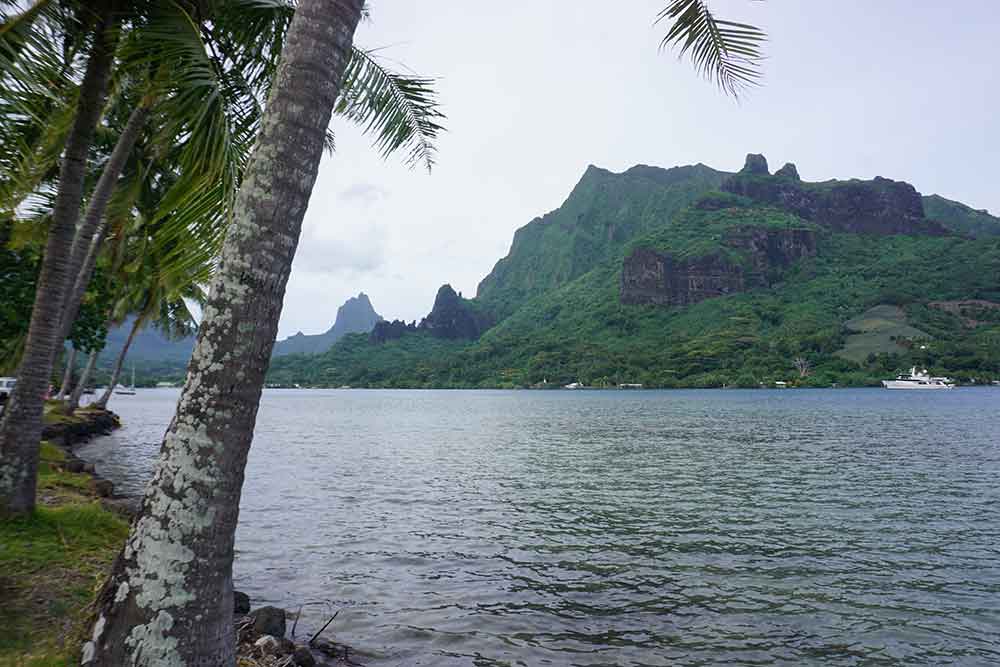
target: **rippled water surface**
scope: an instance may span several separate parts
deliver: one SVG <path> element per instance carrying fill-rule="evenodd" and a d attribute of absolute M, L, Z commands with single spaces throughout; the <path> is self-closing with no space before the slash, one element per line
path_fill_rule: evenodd
<path fill-rule="evenodd" d="M 237 540 L 236 585 L 255 600 L 295 609 L 305 602 L 303 625 L 317 629 L 334 609 L 342 609 L 331 629 L 367 665 L 1000 665 L 1000 389 L 959 389 L 948 392 L 892 392 L 877 390 L 605 392 L 265 391 L 247 474 Z M 80 450 L 124 490 L 141 491 L 178 395 L 175 390 L 148 390 L 114 400 L 126 427 Z"/>

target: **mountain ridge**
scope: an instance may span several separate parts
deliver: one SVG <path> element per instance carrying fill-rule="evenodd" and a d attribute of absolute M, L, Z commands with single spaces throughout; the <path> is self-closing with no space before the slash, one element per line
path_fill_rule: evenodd
<path fill-rule="evenodd" d="M 392 340 L 349 335 L 318 359 L 278 360 L 271 371 L 271 380 L 339 386 L 513 387 L 535 385 L 543 380 L 593 383 L 640 382 L 649 386 L 756 386 L 760 381 L 791 379 L 798 356 L 814 369 L 800 382 L 867 384 L 905 362 L 1000 378 L 1000 309 L 985 307 L 965 319 L 927 303 L 973 299 L 1000 304 L 1000 241 L 993 235 L 976 238 L 967 232 L 970 220 L 993 224 L 962 204 L 947 209 L 949 220 L 934 220 L 924 209 L 925 198 L 907 183 L 880 178 L 802 182 L 793 163 L 770 175 L 764 156 L 751 155 L 739 173 L 719 172 L 703 165 L 667 169 L 638 165 L 619 174 L 590 165 L 562 206 L 516 230 L 509 253 L 496 263 L 466 307 L 490 312 L 496 325 L 458 337 L 435 337 L 430 330 L 404 326 Z M 922 344 L 882 337 L 860 364 L 839 354 L 853 333 L 846 323 L 881 303 L 899 307 L 914 327 L 934 339 Z M 640 282 L 648 300 L 636 302 L 628 295 L 629 259 L 639 249 L 650 263 L 634 267 L 649 272 Z"/>

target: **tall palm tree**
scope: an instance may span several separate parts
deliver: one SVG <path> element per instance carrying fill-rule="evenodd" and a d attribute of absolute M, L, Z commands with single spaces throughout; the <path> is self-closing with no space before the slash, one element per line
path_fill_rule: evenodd
<path fill-rule="evenodd" d="M 67 138 L 59 177 L 57 194 L 40 274 L 37 282 L 35 302 L 15 386 L 0 424 L 0 515 L 30 512 L 34 507 L 43 396 L 46 394 L 60 338 L 65 286 L 69 280 L 69 264 L 66 249 L 73 243 L 87 168 L 87 156 L 108 89 L 117 34 L 117 18 L 106 0 L 94 6 L 98 17 L 72 126 Z"/>
<path fill-rule="evenodd" d="M 234 665 L 232 564 L 234 539 L 243 475 L 266 370 L 274 342 L 284 293 L 309 196 L 317 174 L 329 123 L 349 61 L 354 31 L 362 13 L 363 0 L 302 0 L 292 20 L 277 77 L 269 98 L 257 144 L 240 190 L 211 290 L 175 418 L 167 432 L 155 472 L 127 542 L 102 593 L 93 638 L 84 648 L 83 663 L 102 666 L 170 664 L 179 665 Z"/>
<path fill-rule="evenodd" d="M 0 423 L 0 512 L 27 512 L 33 508 L 33 480 L 41 423 L 41 393 L 30 390 L 51 372 L 57 350 L 71 327 L 108 229 L 105 215 L 133 149 L 148 124 L 155 125 L 149 139 L 175 167 L 158 208 L 157 219 L 166 223 L 156 237 L 162 252 L 169 253 L 162 270 L 186 276 L 193 267 L 214 260 L 232 213 L 232 203 L 259 126 L 264 96 L 269 88 L 294 8 L 290 0 L 220 0 L 214 3 L 137 2 L 125 4 L 127 21 L 118 13 L 111 15 L 125 26 L 114 66 L 117 101 L 131 108 L 88 201 L 86 213 L 74 233 L 50 238 L 43 266 L 61 268 L 60 279 L 39 283 L 34 313 L 54 315 L 43 307 L 58 302 L 63 320 L 45 319 L 29 331 L 20 373 L 33 373 Z M 429 79 L 399 75 L 383 67 L 372 55 L 354 49 L 344 82 L 349 92 L 338 111 L 362 124 L 375 136 L 377 145 L 387 152 L 412 144 L 410 159 L 433 163 L 433 140 L 440 128 Z M 1 192 L 29 192 L 39 179 L 41 156 L 53 153 L 31 146 L 28 159 L 8 161 L 16 166 L 30 165 L 22 178 L 3 178 Z M 89 79 L 85 77 L 80 89 L 86 92 Z M 42 118 L 42 113 L 26 113 L 31 118 Z"/>

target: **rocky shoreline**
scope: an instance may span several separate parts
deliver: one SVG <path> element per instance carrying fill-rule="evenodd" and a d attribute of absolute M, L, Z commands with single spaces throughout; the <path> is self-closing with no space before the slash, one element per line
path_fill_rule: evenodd
<path fill-rule="evenodd" d="M 62 450 L 65 455 L 64 461 L 60 462 L 60 467 L 68 472 L 88 474 L 93 480 L 95 493 L 104 507 L 130 520 L 138 510 L 139 499 L 115 493 L 113 482 L 98 474 L 94 465 L 78 457 L 74 451 L 75 447 L 97 436 L 110 435 L 113 430 L 121 427 L 120 417 L 107 409 L 85 408 L 75 411 L 72 416 L 55 416 L 55 413 L 48 417 L 42 433 L 42 439 L 48 441 Z"/>
<path fill-rule="evenodd" d="M 349 647 L 319 637 L 325 626 L 304 643 L 294 641 L 298 615 L 273 606 L 265 606 L 251 611 L 249 596 L 237 591 L 234 602 L 235 626 L 238 648 L 238 664 L 245 667 L 314 667 L 318 665 L 347 665 L 358 667 L 362 664 L 351 660 Z M 287 622 L 289 618 L 293 619 L 292 630 L 292 639 L 287 638 Z"/>

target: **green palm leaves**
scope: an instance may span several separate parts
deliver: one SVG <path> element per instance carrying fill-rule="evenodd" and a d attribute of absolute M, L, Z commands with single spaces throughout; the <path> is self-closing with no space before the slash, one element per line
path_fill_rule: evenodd
<path fill-rule="evenodd" d="M 355 121 L 374 136 L 375 146 L 386 156 L 400 149 L 407 150 L 406 161 L 409 165 L 422 164 L 430 171 L 434 163 L 434 142 L 443 127 L 439 124 L 443 117 L 439 110 L 433 87 L 434 79 L 404 75 L 390 71 L 376 57 L 374 53 L 360 50 L 355 48 L 345 74 L 342 93 L 334 112 Z"/>
<path fill-rule="evenodd" d="M 146 128 L 135 149 L 143 160 L 131 160 L 119 183 L 110 213 L 134 212 L 134 198 L 142 189 L 159 192 L 159 204 L 143 220 L 157 230 L 154 242 L 164 270 L 181 275 L 202 274 L 201 267 L 213 263 L 223 239 L 242 174 L 248 161 L 295 6 L 291 0 L 135 0 L 119 5 L 126 14 L 122 20 L 111 94 L 99 135 L 108 137 L 98 149 L 93 166 L 98 170 L 133 108 L 142 104 L 150 109 Z M 0 3 L 0 80 L 6 90 L 0 94 L 0 208 L 10 217 L 30 195 L 39 198 L 39 209 L 50 203 L 44 194 L 57 176 L 58 158 L 73 116 L 81 64 L 73 49 L 74 41 L 87 40 L 87 4 L 61 0 L 42 0 L 25 8 L 25 3 Z M 406 164 L 433 166 L 434 144 L 443 127 L 432 79 L 395 73 L 373 54 L 355 47 L 337 113 L 363 126 L 383 155 L 403 151 Z M 18 8 L 3 15 L 4 7 Z"/>
<path fill-rule="evenodd" d="M 712 80 L 726 93 L 737 97 L 747 88 L 757 85 L 761 74 L 760 66 L 763 59 L 761 48 L 767 34 L 752 25 L 728 21 L 716 18 L 703 0 L 673 0 L 657 15 L 657 23 L 664 21 L 672 22 L 668 32 L 661 42 L 661 48 L 679 47 L 681 57 L 688 55 L 699 73 Z"/>
<path fill-rule="evenodd" d="M 81 75 L 71 64 L 79 50 L 79 23 L 74 13 L 62 10 L 57 4 L 41 0 L 24 9 L 15 3 L 0 3 L 0 110 L 0 201 L 0 211 L 10 215 L 55 170 L 73 119 L 76 85 L 72 77 Z"/>

